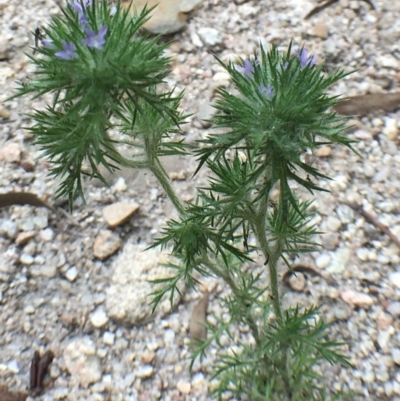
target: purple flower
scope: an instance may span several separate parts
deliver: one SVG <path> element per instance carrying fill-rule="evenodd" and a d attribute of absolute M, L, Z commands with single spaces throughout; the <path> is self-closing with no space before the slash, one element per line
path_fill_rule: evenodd
<path fill-rule="evenodd" d="M 275 92 L 274 87 L 270 85 L 266 87 L 265 85 L 261 85 L 260 84 L 259 89 L 262 94 L 264 94 L 270 99 L 274 96 Z"/>
<path fill-rule="evenodd" d="M 96 34 L 92 31 L 93 30 L 87 29 L 85 31 L 87 35 L 87 38 L 82 40 L 82 43 L 88 46 L 89 47 L 94 48 L 99 50 L 102 49 L 102 48 L 106 41 L 104 37 L 107 32 L 107 26 L 102 26 L 96 36 Z"/>
<path fill-rule="evenodd" d="M 84 12 L 84 8 L 91 6 L 93 1 L 91 0 L 83 0 L 82 4 L 79 0 L 74 0 L 73 4 L 72 5 L 74 9 L 75 9 L 77 13 L 82 13 Z M 82 6 L 83 4 L 83 8 Z"/>
<path fill-rule="evenodd" d="M 42 39 L 41 41 L 41 45 L 46 48 L 50 49 L 55 47 L 55 46 L 52 39 Z"/>
<path fill-rule="evenodd" d="M 315 58 L 314 56 L 308 57 L 308 53 L 306 49 L 302 48 L 300 52 L 299 50 L 296 51 L 296 55 L 298 58 L 299 59 L 301 68 L 304 68 L 309 65 L 315 65 L 316 63 Z"/>
<path fill-rule="evenodd" d="M 73 43 L 69 43 L 65 41 L 63 41 L 63 51 L 56 52 L 55 55 L 59 58 L 67 60 L 77 57 L 76 48 L 75 44 Z"/>
<path fill-rule="evenodd" d="M 248 77 L 253 77 L 254 71 L 254 67 L 250 60 L 246 59 L 244 62 L 244 66 L 237 66 L 237 70 L 241 72 Z"/>
<path fill-rule="evenodd" d="M 284 70 L 286 70 L 289 64 L 287 61 L 283 63 L 282 68 Z"/>
<path fill-rule="evenodd" d="M 87 18 L 85 14 L 85 8 L 91 5 L 92 4 L 92 0 L 84 0 L 82 4 L 79 0 L 75 0 L 72 5 L 76 12 L 77 12 L 79 19 L 79 24 L 84 27 L 88 26 Z"/>

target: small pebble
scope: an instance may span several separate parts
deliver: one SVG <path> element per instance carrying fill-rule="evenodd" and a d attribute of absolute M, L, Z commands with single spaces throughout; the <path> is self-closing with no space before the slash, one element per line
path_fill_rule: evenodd
<path fill-rule="evenodd" d="M 339 230 L 342 224 L 342 222 L 337 218 L 333 216 L 329 216 L 326 221 L 326 227 L 329 231 L 336 232 Z"/>
<path fill-rule="evenodd" d="M 372 305 L 374 303 L 372 297 L 366 294 L 355 291 L 350 289 L 347 289 L 343 291 L 342 290 L 341 295 L 342 299 L 347 303 L 356 306 L 364 307 L 368 307 Z"/>
<path fill-rule="evenodd" d="M 122 192 L 126 191 L 127 187 L 125 180 L 123 177 L 119 177 L 113 187 L 113 190 L 116 192 Z"/>
<path fill-rule="evenodd" d="M 214 46 L 222 42 L 222 37 L 220 33 L 217 29 L 208 27 L 203 27 L 198 30 L 198 34 L 201 39 L 206 45 L 210 46 Z"/>
<path fill-rule="evenodd" d="M 111 332 L 107 331 L 103 334 L 103 342 L 107 345 L 113 345 L 114 343 L 115 338 L 115 334 Z"/>
<path fill-rule="evenodd" d="M 145 366 L 140 366 L 138 370 L 136 372 L 135 370 L 135 374 L 138 378 L 145 379 L 146 379 L 152 376 L 154 372 L 154 368 L 150 365 L 143 365 Z"/>
<path fill-rule="evenodd" d="M 289 285 L 291 289 L 297 292 L 302 292 L 306 285 L 306 280 L 304 275 L 300 272 L 296 272 L 295 274 L 291 274 L 290 278 L 289 279 Z"/>
<path fill-rule="evenodd" d="M 20 370 L 18 364 L 16 360 L 13 360 L 8 363 L 8 368 L 11 372 L 16 374 L 19 373 Z"/>
<path fill-rule="evenodd" d="M 43 241 L 48 242 L 52 241 L 54 237 L 54 232 L 51 228 L 47 228 L 45 229 L 40 231 L 40 236 Z"/>
<path fill-rule="evenodd" d="M 327 267 L 330 264 L 331 260 L 331 256 L 327 253 L 323 253 L 316 258 L 315 262 L 317 267 L 321 269 L 323 269 Z"/>
<path fill-rule="evenodd" d="M 77 270 L 76 266 L 72 266 L 74 267 L 69 268 L 66 273 L 65 276 L 68 280 L 68 281 L 73 282 L 77 278 L 78 274 L 78 268 Z"/>
<path fill-rule="evenodd" d="M 23 253 L 20 257 L 20 263 L 24 264 L 25 265 L 32 265 L 32 264 L 34 261 L 34 257 L 28 254 Z"/>
<path fill-rule="evenodd" d="M 103 308 L 100 307 L 94 311 L 90 316 L 90 320 L 94 327 L 99 328 L 105 326 L 109 320 L 107 315 Z"/>
<path fill-rule="evenodd" d="M 389 273 L 388 277 L 391 283 L 398 288 L 400 288 L 400 272 L 391 272 L 393 273 Z"/>
<path fill-rule="evenodd" d="M 19 231 L 17 223 L 11 220 L 7 219 L 1 219 L 0 222 L 0 235 L 5 235 L 7 238 L 12 239 L 16 238 Z"/>
<path fill-rule="evenodd" d="M 191 390 L 191 384 L 188 382 L 182 379 L 178 381 L 177 385 L 177 389 L 183 394 L 189 394 Z"/>

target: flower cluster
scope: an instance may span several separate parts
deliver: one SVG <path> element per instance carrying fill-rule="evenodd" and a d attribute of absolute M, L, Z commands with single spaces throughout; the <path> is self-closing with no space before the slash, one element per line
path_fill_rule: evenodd
<path fill-rule="evenodd" d="M 315 56 L 308 56 L 308 53 L 306 49 L 302 48 L 301 50 L 296 50 L 295 54 L 299 61 L 302 70 L 308 66 L 316 65 L 316 61 Z M 258 59 L 255 59 L 254 65 L 249 59 L 245 59 L 242 66 L 236 66 L 237 70 L 247 77 L 251 79 L 254 77 L 255 67 L 259 66 L 260 64 Z M 275 95 L 275 88 L 271 85 L 266 86 L 261 83 L 258 88 L 261 93 L 270 99 Z M 286 70 L 289 64 L 287 61 L 282 65 L 282 70 Z"/>
<path fill-rule="evenodd" d="M 102 49 L 106 41 L 105 36 L 107 32 L 108 28 L 106 25 L 102 26 L 96 34 L 90 27 L 86 14 L 86 8 L 92 5 L 92 0 L 84 0 L 82 1 L 74 0 L 72 6 L 77 13 L 80 26 L 82 27 L 86 35 L 86 38 L 82 39 L 82 43 L 88 47 L 98 50 Z M 66 60 L 70 60 L 77 57 L 76 46 L 73 42 L 68 42 L 64 40 L 62 41 L 63 49 L 55 53 L 56 57 Z M 50 48 L 54 47 L 54 43 L 50 40 L 43 39 L 41 44 L 45 47 Z"/>

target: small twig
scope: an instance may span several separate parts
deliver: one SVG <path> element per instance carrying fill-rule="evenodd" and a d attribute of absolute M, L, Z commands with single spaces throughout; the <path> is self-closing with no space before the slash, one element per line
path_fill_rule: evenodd
<path fill-rule="evenodd" d="M 340 0 L 329 0 L 327 1 L 321 5 L 319 5 L 312 9 L 305 17 L 305 19 L 309 19 L 310 18 L 314 15 L 318 13 L 326 8 L 339 1 Z M 373 0 L 362 0 L 365 1 L 372 9 L 377 10 L 377 6 L 375 4 Z"/>
<path fill-rule="evenodd" d="M 384 233 L 400 248 L 400 241 L 397 237 L 397 236 L 393 234 L 389 228 L 378 220 L 378 219 L 366 211 L 361 207 L 356 206 L 350 203 L 344 203 L 346 204 L 354 210 L 360 213 L 364 218 L 377 227 Z"/>
<path fill-rule="evenodd" d="M 314 15 L 318 13 L 331 5 L 339 1 L 340 0 L 328 0 L 328 1 L 324 3 L 321 5 L 319 5 L 312 9 L 305 17 L 305 19 L 309 19 L 310 18 Z"/>

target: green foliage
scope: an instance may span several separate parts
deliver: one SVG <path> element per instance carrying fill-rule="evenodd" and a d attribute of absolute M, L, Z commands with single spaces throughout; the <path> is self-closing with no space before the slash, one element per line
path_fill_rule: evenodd
<path fill-rule="evenodd" d="M 171 305 L 181 280 L 195 289 L 200 276 L 214 276 L 222 279 L 229 288 L 229 294 L 219 299 L 229 318 L 215 316 L 216 326 L 207 325 L 210 333 L 207 339 L 193 343 L 192 366 L 196 358 L 203 358 L 211 344 L 217 346 L 217 361 L 213 372 L 215 397 L 222 400 L 228 392 L 238 399 L 257 401 L 347 399 L 341 391 L 336 396 L 326 391 L 318 366 L 324 361 L 350 366 L 341 351 L 343 344 L 329 339 L 329 327 L 318 316 L 318 308 L 291 308 L 283 312 L 279 287 L 278 265 L 282 261 L 290 268 L 290 256 L 313 251 L 317 248 L 311 237 L 318 232 L 311 224 L 310 202 L 301 201 L 293 189 L 295 184 L 311 192 L 324 190 L 312 181 L 330 179 L 305 161 L 304 152 L 313 153 L 321 145 L 336 143 L 352 148 L 352 142 L 343 133 L 346 121 L 330 110 L 339 100 L 327 94 L 327 89 L 348 74 L 340 70 L 327 76 L 303 48 L 293 54 L 291 44 L 284 55 L 274 48 L 267 52 L 263 48 L 250 60 L 241 60 L 241 65 L 219 63 L 230 73 L 237 94 L 218 88 L 217 113 L 210 121 L 217 130 L 198 143 L 194 150 L 180 139 L 180 127 L 188 117 L 178 109 L 184 94 L 159 90 L 170 71 L 169 58 L 164 55 L 165 46 L 140 31 L 151 10 L 146 9 L 133 17 L 118 4 L 112 13 L 106 1 L 75 1 L 61 9 L 62 15 L 52 17 L 50 25 L 44 28 L 46 39 L 30 59 L 36 69 L 28 84 L 20 85 L 15 97 L 29 94 L 38 97 L 51 94 L 54 101 L 45 108 L 31 113 L 34 124 L 30 129 L 51 166 L 50 174 L 63 178 L 57 196 L 68 196 L 71 208 L 76 195 L 83 196 L 82 174 L 104 180 L 100 165 L 111 171 L 121 167 L 146 168 L 153 173 L 178 211 L 178 217 L 169 221 L 151 247 L 169 248 L 177 260 L 167 265 L 172 275 L 152 281 L 159 286 L 153 293 L 153 308 L 169 293 Z M 192 152 L 199 161 L 197 172 L 204 166 L 209 170 L 208 183 L 198 190 L 195 202 L 183 204 L 176 196 L 160 158 L 165 156 L 186 155 Z M 261 254 L 263 265 L 258 266 Z"/>
<path fill-rule="evenodd" d="M 157 38 L 150 38 L 141 32 L 142 25 L 148 20 L 151 9 L 145 9 L 134 18 L 118 4 L 114 15 L 106 2 L 95 2 L 86 8 L 83 3 L 78 3 L 83 11 L 79 13 L 71 3 L 61 10 L 63 14 L 53 16 L 50 24 L 44 28 L 45 42 L 36 49 L 36 55 L 27 55 L 36 69 L 28 84 L 20 84 L 15 97 L 30 94 L 35 98 L 48 94 L 53 95 L 53 102 L 43 111 L 37 111 L 29 116 L 36 122 L 33 127 L 28 128 L 35 136 L 36 143 L 42 147 L 45 155 L 52 165 L 51 174 L 64 179 L 56 194 L 69 197 L 71 209 L 73 199 L 78 195 L 83 197 L 81 176 L 83 164 L 90 164 L 88 175 L 104 180 L 99 165 L 111 171 L 120 165 L 143 168 L 150 165 L 124 159 L 115 144 L 124 144 L 124 140 L 110 139 L 109 130 L 114 127 L 122 126 L 122 132 L 136 138 L 142 136 L 140 144 L 149 146 L 148 151 L 152 158 L 163 155 L 182 154 L 183 144 L 179 142 L 174 143 L 169 140 L 170 134 L 179 132 L 179 124 L 183 123 L 185 117 L 177 111 L 183 93 L 175 96 L 171 93 L 160 93 L 155 90 L 156 86 L 162 83 L 170 71 L 169 65 L 170 59 L 163 54 L 167 44 L 160 45 Z M 104 45 L 100 48 L 93 48 L 84 44 L 88 29 L 98 32 L 103 26 L 107 27 Z M 75 47 L 75 52 L 69 60 L 56 55 L 64 47 L 64 41 Z M 153 128 L 151 132 L 142 130 L 151 123 Z M 135 122 L 141 123 L 135 131 Z"/>

